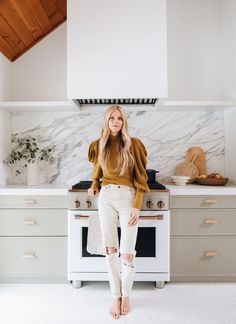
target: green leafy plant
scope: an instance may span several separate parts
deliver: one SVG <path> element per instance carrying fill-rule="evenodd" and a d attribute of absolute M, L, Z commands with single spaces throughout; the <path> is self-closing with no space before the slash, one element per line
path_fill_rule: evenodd
<path fill-rule="evenodd" d="M 27 135 L 23 137 L 19 137 L 18 134 L 12 134 L 12 141 L 13 147 L 11 152 L 3 162 L 5 164 L 9 166 L 17 163 L 21 161 L 25 163 L 20 167 L 24 168 L 27 167 L 27 163 L 34 163 L 37 161 L 45 161 L 50 163 L 55 160 L 54 154 L 56 147 L 55 145 L 51 147 L 44 148 L 40 148 L 35 138 L 31 135 Z M 16 169 L 16 175 L 19 175 L 21 172 L 21 168 Z"/>

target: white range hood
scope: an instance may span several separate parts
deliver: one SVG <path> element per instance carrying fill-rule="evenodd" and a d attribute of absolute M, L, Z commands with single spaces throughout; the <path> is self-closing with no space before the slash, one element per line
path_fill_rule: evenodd
<path fill-rule="evenodd" d="M 126 104 L 157 104 L 159 98 L 167 98 L 167 54 L 166 19 L 166 0 L 120 0 L 116 1 L 110 0 L 67 0 L 67 96 L 81 105 L 86 104 L 111 104 L 115 103 Z"/>

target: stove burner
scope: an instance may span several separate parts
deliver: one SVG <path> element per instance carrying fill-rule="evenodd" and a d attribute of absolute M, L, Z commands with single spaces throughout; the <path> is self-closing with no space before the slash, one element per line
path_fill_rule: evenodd
<path fill-rule="evenodd" d="M 72 186 L 72 189 L 89 189 L 91 187 L 92 181 L 81 181 L 76 184 Z M 166 188 L 165 186 L 158 182 L 148 182 L 149 189 L 154 189 L 165 190 Z M 99 185 L 99 190 L 101 186 L 102 185 Z"/>

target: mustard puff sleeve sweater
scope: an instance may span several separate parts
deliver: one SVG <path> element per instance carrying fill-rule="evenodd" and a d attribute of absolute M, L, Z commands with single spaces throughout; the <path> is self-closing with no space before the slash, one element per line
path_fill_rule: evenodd
<path fill-rule="evenodd" d="M 102 170 L 102 169 L 98 161 L 99 140 L 92 142 L 89 147 L 88 156 L 88 160 L 93 163 L 94 166 L 92 174 L 92 187 L 97 187 L 100 179 L 102 180 L 102 186 L 110 184 L 120 185 L 124 185 L 136 188 L 136 193 L 134 198 L 133 207 L 139 209 L 140 209 L 142 202 L 144 192 L 148 192 L 149 188 L 147 184 L 147 176 L 146 172 L 147 154 L 146 150 L 143 144 L 139 139 L 135 138 L 131 138 L 132 144 L 131 148 L 131 152 L 134 158 L 134 166 L 133 170 L 128 170 L 123 176 L 110 170 Z M 111 136 L 111 147 L 110 162 L 112 170 L 116 168 L 117 162 L 117 156 L 118 136 Z"/>

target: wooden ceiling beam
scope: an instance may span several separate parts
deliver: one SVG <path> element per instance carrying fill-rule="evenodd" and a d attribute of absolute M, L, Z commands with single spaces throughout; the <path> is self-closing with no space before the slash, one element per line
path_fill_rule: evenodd
<path fill-rule="evenodd" d="M 34 16 L 41 28 L 43 32 L 43 33 L 47 33 L 52 27 L 51 23 L 41 3 L 41 1 L 37 0 L 25 0 L 31 8 L 32 12 Z"/>
<path fill-rule="evenodd" d="M 12 61 L 12 57 L 13 59 L 17 54 L 1 35 L 0 36 L 0 48 L 2 49 L 2 53 L 10 60 Z"/>
<path fill-rule="evenodd" d="M 46 0 L 41 0 L 42 5 L 44 8 L 45 12 L 46 12 L 49 19 L 53 25 L 57 25 L 63 18 L 63 17 L 60 12 L 59 8 L 57 6 L 56 2 L 54 2 Z"/>
<path fill-rule="evenodd" d="M 14 52 L 19 53 L 25 50 L 26 48 L 26 46 L 24 45 L 19 37 L 5 19 L 0 14 L 0 34 L 2 37 L 6 42 L 13 50 Z"/>
<path fill-rule="evenodd" d="M 58 7 L 64 19 L 65 17 L 66 19 L 67 11 L 67 1 L 63 0 L 55 0 L 58 5 Z"/>
<path fill-rule="evenodd" d="M 23 1 L 15 0 L 9 0 L 10 2 L 14 7 L 20 17 L 32 35 L 33 39 L 36 40 L 42 36 L 43 34 L 43 32 L 40 27 L 37 21 L 34 16 L 30 7 L 26 1 L 22 0 Z"/>
<path fill-rule="evenodd" d="M 15 32 L 21 39 L 24 45 L 28 46 L 33 43 L 33 38 L 32 36 L 23 22 L 17 13 L 16 9 L 14 8 L 10 2 L 3 1 L 1 4 L 0 11 L 2 15 L 4 15 L 5 19 Z"/>
<path fill-rule="evenodd" d="M 14 61 L 56 28 L 66 20 L 66 0 L 0 0 L 0 50 L 6 57 L 12 61 Z"/>

